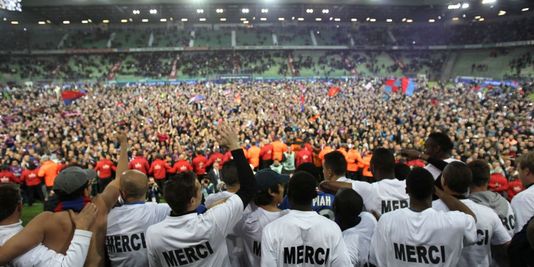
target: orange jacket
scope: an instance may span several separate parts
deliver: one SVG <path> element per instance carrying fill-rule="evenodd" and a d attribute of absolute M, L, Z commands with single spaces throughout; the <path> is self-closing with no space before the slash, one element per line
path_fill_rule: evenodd
<path fill-rule="evenodd" d="M 283 143 L 280 141 L 275 141 L 272 143 L 273 149 L 273 160 L 282 161 L 283 157 L 283 153 L 287 151 L 287 145 Z"/>
<path fill-rule="evenodd" d="M 362 158 L 362 162 L 363 168 L 362 175 L 366 177 L 373 177 L 373 175 L 370 169 L 370 163 L 372 156 L 372 154 L 367 154 Z"/>
<path fill-rule="evenodd" d="M 45 162 L 44 162 L 42 166 L 40 168 L 38 174 L 39 177 L 44 177 L 45 185 L 48 187 L 53 187 L 55 179 L 60 171 L 59 166 L 58 164 L 50 160 Z"/>
<path fill-rule="evenodd" d="M 255 168 L 256 168 L 259 166 L 260 158 L 260 153 L 261 149 L 259 147 L 255 146 L 251 146 L 248 150 L 246 155 L 250 164 Z"/>
<path fill-rule="evenodd" d="M 350 172 L 357 172 L 359 169 L 359 165 L 361 161 L 362 163 L 362 158 L 359 152 L 354 149 L 350 149 L 347 153 L 347 170 Z"/>

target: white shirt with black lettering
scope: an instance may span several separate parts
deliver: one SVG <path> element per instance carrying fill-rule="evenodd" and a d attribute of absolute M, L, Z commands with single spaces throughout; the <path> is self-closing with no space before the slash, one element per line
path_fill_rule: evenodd
<path fill-rule="evenodd" d="M 476 242 L 476 232 L 475 221 L 472 216 L 459 212 L 449 212 L 439 211 L 429 208 L 421 212 L 415 212 L 408 208 L 403 208 L 385 214 L 380 217 L 371 242 L 369 262 L 377 266 L 383 267 L 442 266 L 449 266 L 454 267 L 458 262 L 463 246 Z"/>
<path fill-rule="evenodd" d="M 261 267 L 284 266 L 298 266 L 302 267 L 315 266 L 350 266 L 350 261 L 345 244 L 343 240 L 341 231 L 336 223 L 318 214 L 314 211 L 306 211 L 290 210 L 288 214 L 283 216 L 267 225 L 263 230 L 261 246 Z"/>
<path fill-rule="evenodd" d="M 357 267 L 361 267 L 365 266 L 368 262 L 369 249 L 371 241 L 377 222 L 376 218 L 372 214 L 368 212 L 363 212 L 358 216 L 362 219 L 359 224 L 342 232 L 342 235 L 347 248 L 350 259 L 352 264 L 351 266 Z"/>
<path fill-rule="evenodd" d="M 287 214 L 287 211 L 268 211 L 253 204 L 250 204 L 252 211 L 244 216 L 237 224 L 234 229 L 234 233 L 243 240 L 244 258 L 244 266 L 260 266 L 261 260 L 261 248 L 262 232 L 265 226 L 284 215 Z"/>
<path fill-rule="evenodd" d="M 406 192 L 406 186 L 405 181 L 401 181 L 397 179 L 382 179 L 382 180 L 372 183 L 350 180 L 352 187 L 362 198 L 367 211 L 375 211 L 379 214 L 383 214 L 397 209 L 404 208 L 409 206 L 409 197 Z"/>
<path fill-rule="evenodd" d="M 461 201 L 474 213 L 477 219 L 476 226 L 477 239 L 474 245 L 464 247 L 458 265 L 460 267 L 485 267 L 489 266 L 492 260 L 491 253 L 491 245 L 501 245 L 511 240 L 511 238 L 498 216 L 492 209 L 474 202 L 468 199 L 462 199 Z M 440 200 L 435 200 L 432 205 L 433 209 L 441 211 L 449 211 L 448 207 Z"/>
<path fill-rule="evenodd" d="M 168 204 L 159 204 L 151 202 L 146 203 L 128 204 L 112 209 L 108 216 L 106 239 L 105 243 L 107 252 L 112 266 L 117 267 L 144 267 L 148 265 L 148 261 L 146 245 L 146 232 L 149 226 L 161 222 L 170 214 L 171 210 Z"/>
<path fill-rule="evenodd" d="M 243 210 L 243 203 L 238 195 L 233 195 L 223 203 L 210 209 L 203 214 L 198 214 L 195 212 L 176 217 L 170 216 L 158 224 L 153 225 L 148 228 L 146 238 L 149 262 L 149 266 L 153 267 L 160 266 L 168 267 L 175 266 L 208 266 L 212 267 L 225 266 L 229 266 L 228 252 L 226 241 L 227 234 L 231 231 L 242 216 Z"/>
<path fill-rule="evenodd" d="M 526 224 L 530 219 L 530 218 L 534 216 L 534 185 L 529 187 L 515 196 L 514 197 L 511 202 L 511 205 L 515 215 L 516 220 L 515 229 L 515 233 L 520 232 Z"/>
<path fill-rule="evenodd" d="M 92 232 L 76 229 L 66 254 L 66 255 L 61 254 L 49 249 L 45 246 L 41 244 L 35 247 L 29 251 L 10 262 L 7 266 L 14 267 L 26 267 L 30 266 L 37 267 L 82 267 L 84 264 L 87 256 L 92 234 Z M 10 239 L 14 235 L 23 230 L 22 222 L 13 224 L 0 226 L 0 245 L 2 245 Z"/>

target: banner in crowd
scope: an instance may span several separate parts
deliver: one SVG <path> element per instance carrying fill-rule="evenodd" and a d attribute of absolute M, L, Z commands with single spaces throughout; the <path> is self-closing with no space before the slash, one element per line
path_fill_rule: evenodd
<path fill-rule="evenodd" d="M 506 80 L 494 80 L 490 78 L 484 77 L 459 76 L 457 76 L 455 80 L 456 83 L 461 83 L 476 84 L 484 88 L 490 86 L 495 87 L 506 86 L 514 88 L 518 88 L 520 84 L 516 81 Z"/>
<path fill-rule="evenodd" d="M 61 97 L 64 102 L 65 105 L 70 105 L 73 101 L 82 97 L 86 95 L 86 91 L 82 90 L 78 91 L 79 90 L 66 90 L 61 93 Z"/>
<path fill-rule="evenodd" d="M 404 94 L 410 96 L 414 94 L 416 85 L 414 80 L 410 78 L 404 77 L 403 77 L 399 79 L 392 79 L 386 80 L 385 85 L 385 92 L 389 94 L 394 93 L 396 93 L 400 91 Z"/>
<path fill-rule="evenodd" d="M 328 95 L 329 97 L 333 97 L 337 95 L 341 90 L 340 88 L 336 86 L 333 86 L 329 88 Z"/>

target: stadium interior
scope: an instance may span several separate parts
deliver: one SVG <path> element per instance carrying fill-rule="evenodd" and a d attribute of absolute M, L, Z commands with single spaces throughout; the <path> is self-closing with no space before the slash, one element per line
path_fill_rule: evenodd
<path fill-rule="evenodd" d="M 34 0 L 0 0 L 0 266 L 119 266 L 138 267 L 155 266 L 264 267 L 285 266 L 384 267 L 391 266 L 526 267 L 534 264 L 534 0 Z"/>
<path fill-rule="evenodd" d="M 116 81 L 215 79 L 220 75 L 248 75 L 264 79 L 288 77 L 318 77 L 327 78 L 357 76 L 412 76 L 423 75 L 429 79 L 445 81 L 458 76 L 486 77 L 496 79 L 533 77 L 534 71 L 530 55 L 534 33 L 534 18 L 531 14 L 534 7 L 529 1 L 502 1 L 492 4 L 483 4 L 479 1 L 467 1 L 468 7 L 444 1 L 394 1 L 395 6 L 384 1 L 315 1 L 311 4 L 294 1 L 263 3 L 215 1 L 203 3 L 152 1 L 24 1 L 24 12 L 1 11 L 0 24 L 3 36 L 0 41 L 0 82 L 43 81 Z"/>

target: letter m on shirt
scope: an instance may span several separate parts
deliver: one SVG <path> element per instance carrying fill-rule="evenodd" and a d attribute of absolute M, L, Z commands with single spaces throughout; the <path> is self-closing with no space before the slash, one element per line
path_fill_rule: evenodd
<path fill-rule="evenodd" d="M 295 247 L 289 247 L 291 248 L 285 247 L 284 248 L 284 264 L 295 264 L 296 258 L 296 251 Z"/>

